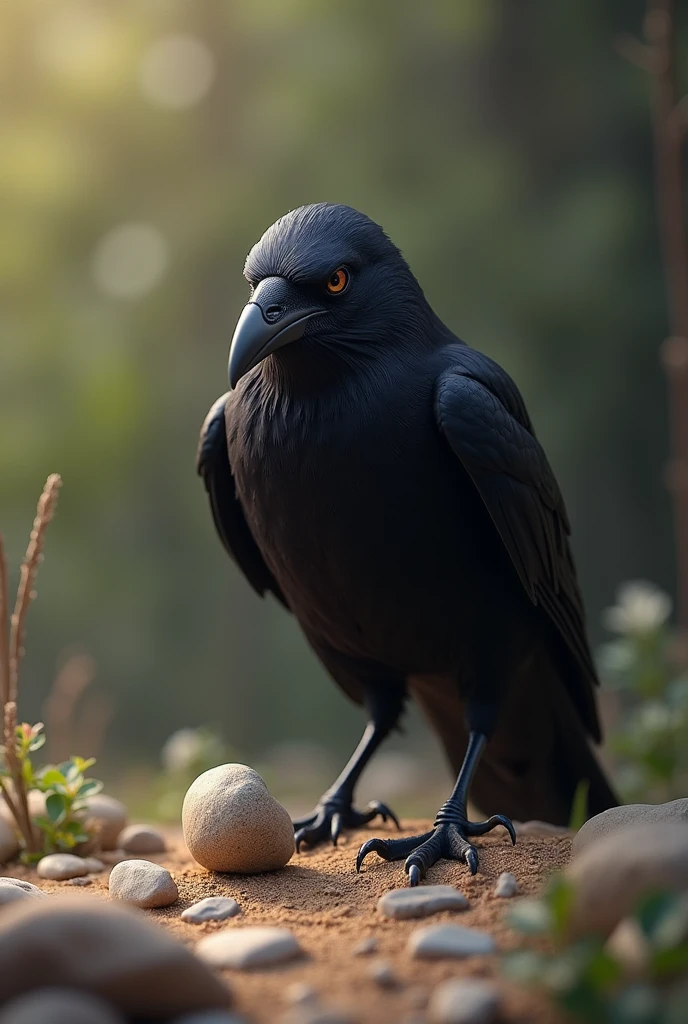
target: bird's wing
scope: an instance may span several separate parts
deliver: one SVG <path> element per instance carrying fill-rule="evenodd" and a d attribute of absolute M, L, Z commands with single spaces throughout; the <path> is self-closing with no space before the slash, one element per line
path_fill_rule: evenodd
<path fill-rule="evenodd" d="M 252 586 L 261 597 L 269 590 L 287 607 L 287 603 L 277 582 L 266 564 L 252 535 L 236 492 L 228 452 L 225 422 L 225 410 L 232 393 L 228 392 L 216 401 L 208 413 L 201 430 L 197 458 L 197 471 L 203 478 L 209 497 L 215 526 L 226 549 Z"/>
<path fill-rule="evenodd" d="M 542 446 L 536 440 L 521 396 L 506 372 L 484 355 L 468 348 L 458 351 L 455 364 L 438 377 L 435 394 L 435 413 L 440 429 L 476 486 L 531 601 L 545 610 L 590 683 L 598 683 L 586 636 L 584 610 L 568 541 L 570 528 L 562 496 Z M 590 685 L 582 692 L 572 694 L 593 737 L 600 733 Z"/>

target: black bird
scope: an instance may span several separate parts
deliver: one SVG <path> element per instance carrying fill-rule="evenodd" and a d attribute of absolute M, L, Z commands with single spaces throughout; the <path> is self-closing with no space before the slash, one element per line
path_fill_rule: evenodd
<path fill-rule="evenodd" d="M 568 541 L 569 523 L 561 494 L 515 383 L 493 360 L 462 343 L 436 316 L 400 252 L 375 222 L 346 206 L 322 203 L 295 209 L 272 225 L 249 253 L 244 272 L 252 290 L 232 338 L 229 360 L 230 391 L 216 402 L 203 425 L 198 458 L 219 536 L 257 593 L 271 592 L 296 618 L 317 657 L 350 698 L 366 707 L 370 721 L 352 758 L 309 816 L 295 822 L 297 845 L 338 838 L 342 829 L 395 815 L 379 801 L 360 812 L 353 807 L 354 786 L 368 760 L 398 721 L 408 694 L 417 700 L 438 735 L 458 778 L 431 831 L 414 838 L 368 840 L 359 851 L 357 867 L 371 850 L 387 860 L 402 859 L 413 886 L 440 857 L 463 860 L 474 874 L 478 858 L 470 840 L 502 824 L 516 841 L 509 816 L 567 824 L 578 784 L 588 783 L 588 812 L 597 813 L 617 802 L 588 744 L 601 738 L 594 694 L 597 679 L 585 632 L 584 611 Z M 468 787 L 488 821 L 467 820 Z"/>

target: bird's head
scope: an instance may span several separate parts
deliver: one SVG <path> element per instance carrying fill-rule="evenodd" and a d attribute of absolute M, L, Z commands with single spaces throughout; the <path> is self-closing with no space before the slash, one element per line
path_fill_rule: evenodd
<path fill-rule="evenodd" d="M 300 207 L 276 221 L 249 252 L 244 272 L 251 287 L 251 296 L 238 321 L 231 344 L 229 360 L 229 381 L 232 388 L 251 369 L 270 355 L 299 340 L 340 352 L 367 351 L 393 343 L 403 335 L 418 333 L 430 312 L 421 290 L 400 253 L 378 225 L 359 212 L 341 205 L 323 203 Z"/>

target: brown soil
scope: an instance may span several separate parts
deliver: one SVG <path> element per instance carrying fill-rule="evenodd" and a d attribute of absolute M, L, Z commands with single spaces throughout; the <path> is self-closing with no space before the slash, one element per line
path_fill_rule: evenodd
<path fill-rule="evenodd" d="M 503 920 L 511 901 L 492 896 L 497 876 L 506 869 L 515 873 L 521 894 L 537 893 L 546 875 L 568 862 L 571 840 L 566 836 L 520 837 L 514 849 L 502 833 L 479 839 L 480 870 L 473 878 L 462 865 L 442 861 L 431 871 L 427 882 L 455 884 L 470 900 L 470 909 L 463 912 L 446 912 L 421 921 L 397 921 L 384 918 L 375 910 L 378 896 L 406 883 L 401 863 L 388 864 L 371 854 L 359 876 L 352 867 L 357 848 L 373 832 L 352 833 L 338 848 L 322 847 L 296 855 L 286 868 L 275 873 L 252 876 L 219 875 L 207 872 L 192 860 L 178 834 L 170 834 L 168 855 L 149 858 L 167 866 L 177 881 L 181 897 L 171 908 L 145 912 L 191 946 L 204 935 L 221 928 L 238 928 L 250 924 L 280 924 L 293 930 L 304 950 L 304 958 L 285 965 L 248 972 L 223 972 L 235 998 L 235 1009 L 256 1024 L 275 1024 L 289 1007 L 284 992 L 295 981 L 314 986 L 326 1006 L 347 1011 L 358 1024 L 383 1024 L 414 1019 L 414 1000 L 441 980 L 464 975 L 499 978 L 498 956 L 481 956 L 462 961 L 415 961 L 406 952 L 406 939 L 415 927 L 448 920 L 490 931 L 502 951 L 514 948 L 520 941 Z M 560 1019 L 542 997 L 501 982 L 504 993 L 503 1020 L 513 1024 L 559 1024 Z M 180 921 L 180 911 L 205 896 L 228 895 L 238 900 L 244 913 L 228 922 L 193 925 Z M 37 883 L 47 891 L 107 898 L 107 874 L 96 875 L 88 887 L 38 880 L 34 872 L 17 866 L 13 873 Z M 382 960 L 390 964 L 399 983 L 396 988 L 384 989 L 369 977 L 371 966 Z M 354 956 L 352 950 L 368 935 L 378 939 L 378 950 L 371 956 Z M 415 822 L 402 835 L 426 831 L 428 822 Z"/>

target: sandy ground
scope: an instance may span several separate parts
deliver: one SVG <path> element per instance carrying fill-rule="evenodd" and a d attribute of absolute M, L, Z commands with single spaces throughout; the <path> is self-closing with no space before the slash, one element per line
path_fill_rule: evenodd
<path fill-rule="evenodd" d="M 149 858 L 167 866 L 177 881 L 181 898 L 172 907 L 145 912 L 189 945 L 218 928 L 239 928 L 251 924 L 280 924 L 293 930 L 303 948 L 305 956 L 286 965 L 247 972 L 223 972 L 234 996 L 235 1009 L 255 1024 L 277 1024 L 289 1006 L 285 992 L 295 981 L 314 986 L 325 1005 L 349 1012 L 356 1024 L 417 1023 L 426 1019 L 413 1005 L 440 980 L 461 976 L 499 977 L 497 955 L 476 957 L 463 961 L 415 961 L 406 952 L 406 940 L 413 929 L 428 923 L 450 921 L 487 930 L 495 937 L 500 952 L 516 947 L 520 941 L 503 920 L 511 901 L 492 896 L 497 876 L 506 869 L 516 874 L 521 894 L 535 894 L 548 874 L 566 863 L 570 853 L 569 837 L 521 837 L 512 849 L 507 836 L 497 832 L 476 841 L 480 856 L 479 873 L 472 878 L 460 864 L 442 862 L 431 871 L 427 882 L 455 884 L 471 901 L 468 911 L 443 913 L 421 921 L 399 921 L 383 918 L 376 910 L 377 897 L 406 883 L 402 865 L 383 862 L 372 854 L 358 876 L 352 867 L 359 844 L 375 833 L 366 830 L 351 834 L 336 848 L 322 847 L 296 855 L 288 866 L 279 872 L 252 876 L 219 875 L 207 872 L 193 861 L 178 834 L 169 833 L 169 853 Z M 559 1024 L 560 1019 L 543 998 L 501 982 L 504 993 L 503 1020 L 512 1024 Z M 193 925 L 180 921 L 180 911 L 205 896 L 230 895 L 240 903 L 243 914 L 227 922 Z M 39 884 L 47 891 L 107 898 L 107 873 L 96 875 L 88 888 L 38 880 L 34 871 L 18 867 L 13 873 Z M 390 964 L 398 981 L 396 988 L 381 988 L 370 976 L 371 966 L 383 960 Z M 353 948 L 368 935 L 378 939 L 378 951 L 367 957 L 353 955 Z M 409 835 L 427 830 L 430 823 L 418 821 L 398 835 Z"/>

